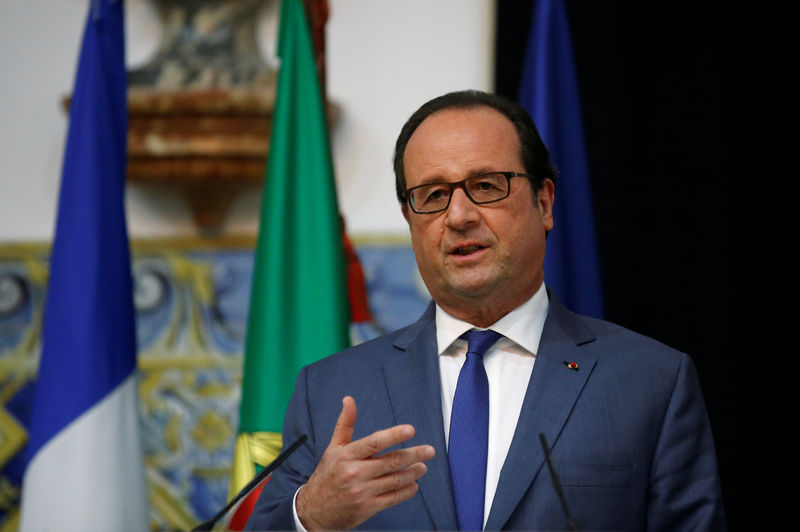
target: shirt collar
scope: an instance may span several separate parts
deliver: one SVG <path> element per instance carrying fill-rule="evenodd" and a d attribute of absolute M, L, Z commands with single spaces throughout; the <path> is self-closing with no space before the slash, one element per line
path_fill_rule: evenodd
<path fill-rule="evenodd" d="M 537 353 L 545 320 L 549 306 L 549 300 L 544 283 L 542 284 L 535 294 L 524 303 L 504 316 L 489 328 L 501 334 L 533 354 Z M 454 317 L 445 311 L 437 304 L 435 316 L 438 355 L 443 354 L 446 349 L 464 333 L 476 326 Z"/>

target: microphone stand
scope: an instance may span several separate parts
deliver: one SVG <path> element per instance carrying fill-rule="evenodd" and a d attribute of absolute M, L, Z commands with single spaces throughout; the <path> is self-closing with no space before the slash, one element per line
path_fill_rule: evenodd
<path fill-rule="evenodd" d="M 560 503 L 566 519 L 566 530 L 572 532 L 579 532 L 580 529 L 578 524 L 570 513 L 559 477 L 552 463 L 550 450 L 544 433 L 539 433 L 540 442 L 545 455 L 546 460 L 550 473 L 553 486 Z"/>
<path fill-rule="evenodd" d="M 291 446 L 284 451 L 273 461 L 269 464 L 240 491 L 225 507 L 209 520 L 202 523 L 196 526 L 192 531 L 210 531 L 219 519 L 225 515 L 234 505 L 257 486 L 303 444 L 307 439 L 307 435 L 301 435 Z"/>

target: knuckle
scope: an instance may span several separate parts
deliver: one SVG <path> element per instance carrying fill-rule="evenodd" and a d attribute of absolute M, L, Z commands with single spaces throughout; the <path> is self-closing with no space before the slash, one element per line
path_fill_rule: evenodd
<path fill-rule="evenodd" d="M 388 457 L 389 464 L 392 471 L 398 471 L 403 468 L 403 464 L 402 457 L 399 453 L 391 453 Z"/>
<path fill-rule="evenodd" d="M 368 449 L 374 454 L 382 449 L 381 442 L 380 438 L 378 434 L 373 434 L 368 437 L 366 441 Z"/>
<path fill-rule="evenodd" d="M 353 464 L 348 464 L 342 467 L 341 475 L 342 479 L 346 482 L 351 482 L 357 479 L 359 475 L 359 471 L 358 467 Z"/>
<path fill-rule="evenodd" d="M 360 484 L 356 484 L 349 487 L 346 491 L 346 493 L 350 500 L 357 503 L 362 500 L 364 493 L 364 488 Z"/>

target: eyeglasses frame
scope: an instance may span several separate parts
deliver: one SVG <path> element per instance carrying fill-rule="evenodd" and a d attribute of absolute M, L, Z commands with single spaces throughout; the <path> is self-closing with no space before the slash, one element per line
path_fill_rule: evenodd
<path fill-rule="evenodd" d="M 453 193 L 456 188 L 461 188 L 464 192 L 467 198 L 476 205 L 482 205 L 489 204 L 501 201 L 509 197 L 511 190 L 510 179 L 514 177 L 522 177 L 530 179 L 535 193 L 538 189 L 535 175 L 511 171 L 497 171 L 495 172 L 488 172 L 469 177 L 459 181 L 453 182 L 438 182 L 426 183 L 406 189 L 405 194 L 405 198 L 407 203 L 413 212 L 417 214 L 434 214 L 446 211 L 452 201 Z M 469 193 L 465 185 L 466 181 L 486 176 L 488 175 L 503 175 L 507 181 L 507 190 L 506 195 L 500 198 L 487 201 L 476 201 Z M 411 194 L 414 190 L 432 185 L 447 185 L 449 189 L 448 201 L 444 208 L 433 211 L 425 211 L 421 212 L 416 210 L 411 200 Z"/>

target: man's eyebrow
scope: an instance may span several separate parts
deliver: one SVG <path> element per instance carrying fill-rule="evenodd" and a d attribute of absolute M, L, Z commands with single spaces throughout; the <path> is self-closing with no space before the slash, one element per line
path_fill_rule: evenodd
<path fill-rule="evenodd" d="M 499 173 L 502 171 L 495 168 L 487 167 L 482 167 L 470 173 L 468 177 L 474 177 L 487 174 L 495 173 Z"/>
<path fill-rule="evenodd" d="M 469 172 L 466 178 L 463 178 L 451 181 L 440 175 L 434 175 L 424 179 L 419 183 L 416 186 L 431 184 L 440 184 L 458 182 L 469 178 L 492 173 L 501 173 L 498 170 L 486 167 L 483 167 Z"/>
<path fill-rule="evenodd" d="M 435 175 L 424 179 L 419 183 L 416 186 L 432 184 L 439 184 L 448 183 L 448 181 L 443 177 L 439 175 Z"/>

